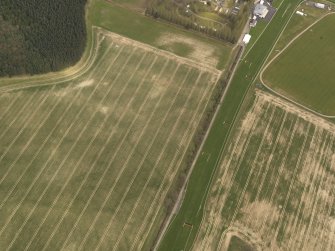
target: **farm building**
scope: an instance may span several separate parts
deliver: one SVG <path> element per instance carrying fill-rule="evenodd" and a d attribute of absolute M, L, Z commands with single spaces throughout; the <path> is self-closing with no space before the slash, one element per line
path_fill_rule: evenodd
<path fill-rule="evenodd" d="M 315 3 L 315 7 L 321 9 L 325 9 L 325 4 L 319 3 Z"/>
<path fill-rule="evenodd" d="M 267 6 L 264 5 L 259 3 L 259 4 L 256 5 L 254 11 L 254 15 L 255 15 L 261 18 L 265 18 L 269 11 L 267 7 Z"/>

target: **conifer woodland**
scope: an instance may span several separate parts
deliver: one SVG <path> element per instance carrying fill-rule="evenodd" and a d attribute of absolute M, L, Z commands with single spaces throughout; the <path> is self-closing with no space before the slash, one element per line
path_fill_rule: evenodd
<path fill-rule="evenodd" d="M 50 0 L 0 0 L 0 76 L 9 76 L 27 74 L 37 74 L 60 70 L 76 63 L 80 58 L 85 48 L 86 40 L 85 15 L 85 8 L 86 0 L 64 0 L 60 1 Z"/>

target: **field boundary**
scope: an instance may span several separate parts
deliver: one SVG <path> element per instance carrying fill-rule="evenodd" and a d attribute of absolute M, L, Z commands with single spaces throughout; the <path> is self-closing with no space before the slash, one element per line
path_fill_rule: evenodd
<path fill-rule="evenodd" d="M 222 72 L 214 67 L 209 66 L 200 62 L 198 62 L 194 60 L 182 57 L 175 54 L 174 53 L 159 49 L 155 47 L 148 44 L 143 43 L 129 38 L 118 34 L 113 32 L 108 31 L 108 34 L 104 34 L 110 37 L 125 44 L 129 44 L 130 45 L 135 46 L 144 50 L 153 52 L 158 55 L 171 59 L 173 59 L 180 63 L 196 68 L 200 70 L 205 70 L 216 75 L 220 74 Z M 100 29 L 105 30 L 105 29 L 98 27 L 96 28 Z"/>
<path fill-rule="evenodd" d="M 321 118 L 323 122 L 320 122 L 320 117 L 317 115 L 308 111 L 307 111 L 303 108 L 295 105 L 285 99 L 281 97 L 276 96 L 269 93 L 268 92 L 257 89 L 256 91 L 256 95 L 271 101 L 271 102 L 277 106 L 282 108 L 288 111 L 293 111 L 291 112 L 296 113 L 304 120 L 319 126 L 324 129 L 330 131 L 335 131 L 335 124 L 334 124 L 323 118 Z"/>
<path fill-rule="evenodd" d="M 260 80 L 263 86 L 269 90 L 270 91 L 284 99 L 302 108 L 319 116 L 326 118 L 335 118 L 335 115 L 327 115 L 323 114 L 304 105 L 286 96 L 275 90 L 266 84 L 263 78 L 263 73 L 267 70 L 269 66 L 271 66 L 274 61 L 284 52 L 298 39 L 304 34 L 311 28 L 319 22 L 323 20 L 327 16 L 335 14 L 335 12 L 331 12 L 322 16 L 315 21 L 301 32 L 294 37 L 285 47 L 268 62 L 266 64 L 263 68 L 260 73 Z M 275 45 L 274 45 L 275 47 L 278 41 L 277 41 Z"/>

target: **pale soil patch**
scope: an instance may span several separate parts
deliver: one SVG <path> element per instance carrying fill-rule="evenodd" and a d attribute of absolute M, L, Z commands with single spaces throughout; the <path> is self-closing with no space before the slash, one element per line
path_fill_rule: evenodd
<path fill-rule="evenodd" d="M 83 88 L 91 86 L 94 84 L 94 80 L 93 79 L 89 79 L 84 81 L 83 81 L 75 86 L 74 88 Z"/>
<path fill-rule="evenodd" d="M 251 217 L 256 219 L 256 223 L 257 225 L 252 226 L 260 229 L 261 225 L 258 219 L 262 219 L 266 214 L 270 213 L 276 221 L 279 217 L 279 208 L 274 206 L 273 204 L 268 201 L 262 200 L 260 201 L 255 201 L 251 203 L 240 209 L 243 213 L 243 217 L 241 221 L 243 222 L 245 218 L 246 219 L 247 219 Z"/>
<path fill-rule="evenodd" d="M 193 49 L 192 53 L 191 51 L 189 57 L 194 60 L 199 61 L 212 66 L 213 68 L 217 65 L 219 60 L 215 54 L 215 49 L 210 46 L 206 44 L 185 36 L 168 33 L 164 33 L 159 39 L 157 42 L 159 46 L 167 46 L 174 43 L 182 43 L 187 45 L 193 48 Z"/>
<path fill-rule="evenodd" d="M 102 105 L 98 106 L 98 111 L 102 113 L 103 114 L 107 114 L 110 109 L 110 108 L 106 106 L 100 106 Z"/>
<path fill-rule="evenodd" d="M 158 97 L 163 93 L 164 93 L 166 89 L 168 86 L 161 84 L 163 82 L 159 81 L 159 82 L 157 81 L 153 83 L 153 86 L 150 92 L 150 94 L 149 94 L 151 99 L 157 98 Z M 163 83 L 165 82 L 164 80 Z"/>

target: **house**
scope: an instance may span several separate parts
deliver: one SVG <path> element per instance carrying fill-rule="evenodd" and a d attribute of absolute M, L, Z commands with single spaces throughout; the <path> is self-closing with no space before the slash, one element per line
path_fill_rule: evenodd
<path fill-rule="evenodd" d="M 267 7 L 267 6 L 264 5 L 259 3 L 259 4 L 256 5 L 254 11 L 254 15 L 255 15 L 261 18 L 265 18 L 269 11 Z"/>

